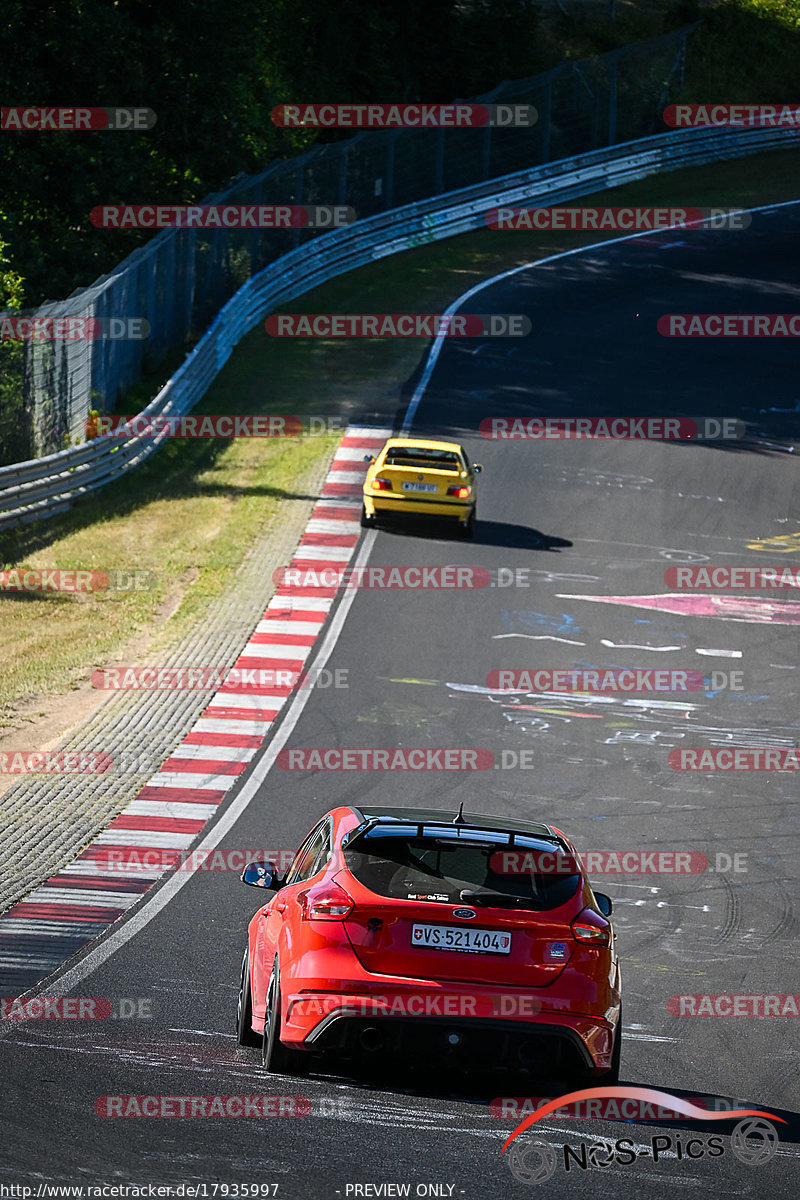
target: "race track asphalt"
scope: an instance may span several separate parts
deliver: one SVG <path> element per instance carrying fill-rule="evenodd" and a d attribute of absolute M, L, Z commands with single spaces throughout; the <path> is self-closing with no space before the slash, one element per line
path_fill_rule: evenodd
<path fill-rule="evenodd" d="M 286 743 L 288 747 L 467 747 L 490 749 L 497 765 L 483 772 L 291 772 L 274 766 L 221 845 L 294 847 L 319 815 L 338 804 L 419 804 L 541 819 L 561 826 L 582 850 L 684 850 L 705 854 L 711 866 L 700 874 L 595 875 L 594 884 L 613 898 L 624 985 L 623 1083 L 690 1097 L 718 1097 L 781 1115 L 779 1154 L 763 1166 L 746 1165 L 731 1152 L 731 1122 L 680 1124 L 682 1140 L 722 1133 L 723 1155 L 692 1158 L 648 1154 L 657 1126 L 547 1119 L 537 1134 L 557 1150 L 558 1169 L 542 1188 L 515 1178 L 499 1148 L 516 1123 L 493 1118 L 489 1105 L 510 1083 L 438 1074 L 358 1076 L 319 1071 L 301 1080 L 269 1077 L 232 1035 L 244 930 L 259 900 L 230 873 L 198 873 L 109 957 L 96 956 L 74 995 L 147 1000 L 148 1020 L 5 1023 L 0 1183 L 201 1183 L 276 1184 L 279 1200 L 326 1200 L 372 1194 L 357 1185 L 409 1184 L 410 1193 L 485 1199 L 499 1194 L 628 1198 L 729 1192 L 735 1196 L 789 1198 L 799 1193 L 796 1025 L 792 1018 L 680 1017 L 669 1012 L 669 997 L 687 994 L 788 994 L 796 984 L 797 884 L 797 776 L 792 772 L 691 772 L 671 768 L 669 751 L 694 747 L 793 747 L 797 745 L 797 627 L 790 591 L 743 591 L 752 603 L 704 615 L 606 600 L 670 594 L 663 572 L 676 565 L 799 565 L 800 541 L 767 544 L 798 529 L 798 463 L 788 449 L 800 439 L 796 346 L 791 339 L 666 339 L 655 328 L 662 313 L 791 312 L 799 309 L 797 209 L 755 215 L 747 232 L 686 232 L 621 242 L 526 270 L 486 289 L 468 305 L 473 312 L 525 312 L 533 324 L 529 338 L 446 343 L 414 417 L 414 433 L 457 437 L 483 466 L 476 537 L 470 544 L 438 530 L 395 529 L 366 534 L 361 552 L 370 565 L 485 567 L 493 586 L 453 590 L 360 589 L 326 666 L 348 671 L 348 688 L 312 691 Z M 478 435 L 481 420 L 493 416 L 722 416 L 749 423 L 744 441 L 703 445 L 639 441 L 491 441 Z M 651 667 L 741 673 L 741 691 L 719 686 L 683 695 L 502 697 L 485 689 L 488 672 L 498 668 Z M 296 1093 L 312 1099 L 312 1115 L 299 1119 L 105 1119 L 94 1114 L 94 1100 L 102 1095 L 220 1095 Z M 636 1143 L 636 1163 L 564 1170 L 561 1146 L 607 1143 L 625 1135 Z"/>

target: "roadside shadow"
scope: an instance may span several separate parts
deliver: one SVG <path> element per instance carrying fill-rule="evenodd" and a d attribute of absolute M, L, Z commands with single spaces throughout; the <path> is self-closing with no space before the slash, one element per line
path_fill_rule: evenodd
<path fill-rule="evenodd" d="M 510 1135 L 525 1118 L 548 1101 L 583 1089 L 605 1086 L 599 1081 L 581 1083 L 558 1078 L 484 1072 L 430 1065 L 411 1066 L 399 1063 L 368 1064 L 363 1061 L 357 1064 L 340 1064 L 341 1076 L 356 1090 L 375 1090 L 419 1100 L 456 1101 L 489 1109 L 499 1131 Z M 643 1126 L 730 1136 L 736 1123 L 743 1118 L 723 1115 L 738 1109 L 756 1109 L 784 1121 L 774 1122 L 781 1143 L 800 1143 L 800 1113 L 771 1104 L 767 1100 L 725 1096 L 649 1080 L 621 1079 L 617 1087 L 655 1089 L 709 1110 L 709 1119 L 659 1115 L 658 1104 L 638 1109 L 642 1115 L 631 1116 L 633 1100 L 627 1100 L 628 1109 L 623 1109 L 624 1097 L 598 1100 L 593 1103 L 608 1106 L 600 1111 L 611 1115 L 585 1115 L 579 1104 L 578 1115 L 565 1116 L 554 1113 L 542 1119 L 542 1128 L 553 1122 L 575 1126 L 576 1132 L 583 1132 L 590 1123 L 616 1127 Z"/>
<path fill-rule="evenodd" d="M 540 551 L 556 551 L 574 545 L 570 540 L 546 533 L 531 527 L 509 523 L 476 519 L 473 537 L 467 539 L 453 528 L 453 521 L 436 521 L 432 519 L 423 525 L 407 521 L 398 521 L 379 523 L 378 528 L 381 532 L 397 535 L 411 536 L 423 540 L 439 540 L 444 539 L 467 546 L 472 545 L 502 546 L 507 548 Z"/>

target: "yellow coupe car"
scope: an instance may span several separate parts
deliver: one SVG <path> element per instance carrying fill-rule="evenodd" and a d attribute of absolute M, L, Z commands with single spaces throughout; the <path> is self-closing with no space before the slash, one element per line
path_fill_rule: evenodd
<path fill-rule="evenodd" d="M 377 456 L 367 455 L 364 460 L 370 464 L 363 487 L 362 527 L 373 527 L 378 519 L 391 516 L 445 518 L 457 521 L 460 532 L 468 538 L 473 535 L 476 505 L 476 477 L 483 468 L 478 464 L 471 465 L 463 447 L 459 443 L 408 437 L 394 437 L 387 440 Z"/>

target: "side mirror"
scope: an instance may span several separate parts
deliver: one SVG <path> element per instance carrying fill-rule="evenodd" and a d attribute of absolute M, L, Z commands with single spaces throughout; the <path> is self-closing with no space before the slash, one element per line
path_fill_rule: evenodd
<path fill-rule="evenodd" d="M 284 883 L 284 879 L 280 877 L 276 864 L 269 862 L 252 861 L 246 866 L 240 877 L 241 881 L 251 886 L 277 891 Z"/>
<path fill-rule="evenodd" d="M 483 468 L 481 464 L 474 464 L 474 472 L 475 474 L 479 474 L 482 472 Z"/>
<path fill-rule="evenodd" d="M 608 917 L 610 916 L 613 910 L 613 904 L 612 900 L 608 895 L 601 893 L 595 893 L 595 899 L 598 907 L 603 916 Z"/>
<path fill-rule="evenodd" d="M 367 463 L 371 463 L 375 461 L 375 456 L 371 455 L 365 455 L 363 459 L 363 461 Z"/>

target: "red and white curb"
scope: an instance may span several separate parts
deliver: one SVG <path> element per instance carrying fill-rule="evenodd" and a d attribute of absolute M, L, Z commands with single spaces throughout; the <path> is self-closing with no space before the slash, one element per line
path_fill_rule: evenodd
<path fill-rule="evenodd" d="M 20 994 L 77 952 L 126 911 L 165 871 L 160 867 L 137 869 L 134 876 L 108 865 L 114 852 L 187 851 L 262 745 L 293 688 L 271 686 L 262 693 L 248 685 L 245 693 L 233 685 L 221 688 L 175 750 L 119 816 L 70 863 L 0 917 L 0 994 Z M 290 567 L 303 569 L 345 567 L 351 560 L 360 535 L 361 488 L 367 468 L 363 455 L 377 452 L 392 432 L 389 428 L 350 426 L 342 439 Z M 233 667 L 239 669 L 300 671 L 309 657 L 339 590 L 335 587 L 324 589 L 281 583 Z"/>

